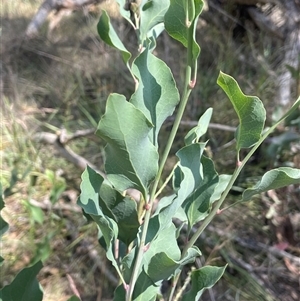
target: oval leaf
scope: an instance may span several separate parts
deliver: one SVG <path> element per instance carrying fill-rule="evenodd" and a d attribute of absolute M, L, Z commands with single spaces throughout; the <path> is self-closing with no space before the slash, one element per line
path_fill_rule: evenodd
<path fill-rule="evenodd" d="M 154 126 L 150 133 L 150 140 L 157 145 L 157 139 L 158 133 L 165 119 L 173 113 L 175 108 L 179 101 L 179 93 L 176 87 L 175 81 L 169 67 L 164 62 L 153 55 L 147 47 L 135 60 L 132 69 L 133 73 L 139 79 L 138 88 L 131 98 L 130 102 L 143 112 L 146 117 L 151 121 Z"/>
<path fill-rule="evenodd" d="M 202 175 L 201 157 L 203 153 L 205 147 L 205 143 L 196 143 L 184 147 L 177 152 L 176 154 L 180 161 L 180 163 L 177 168 L 177 172 L 175 173 L 180 179 L 178 180 L 179 184 L 179 188 L 177 191 L 176 195 L 172 195 L 164 199 L 168 202 L 166 202 L 165 207 L 161 208 L 159 213 L 157 216 L 153 216 L 158 219 L 159 226 L 157 227 L 158 231 L 162 231 L 165 227 L 169 227 L 172 222 L 172 218 L 175 216 L 182 204 L 189 195 L 199 186 L 202 181 L 203 173 Z M 150 222 L 153 220 L 151 218 Z"/>
<path fill-rule="evenodd" d="M 182 205 L 188 218 L 189 228 L 190 230 L 194 224 L 205 218 L 208 214 L 211 207 L 212 200 L 211 199 L 214 193 L 216 187 L 219 181 L 218 173 L 215 170 L 214 165 L 212 160 L 202 155 L 201 162 L 203 170 L 203 176 L 194 191 L 187 198 Z"/>
<path fill-rule="evenodd" d="M 96 133 L 107 142 L 106 150 L 106 158 L 105 167 L 108 179 L 118 191 L 123 191 L 129 188 L 134 188 L 140 191 L 146 200 L 148 186 L 155 176 L 158 169 L 158 154 L 155 147 L 151 142 L 148 136 L 153 126 L 141 111 L 127 101 L 123 95 L 113 94 L 108 98 L 105 115 L 101 119 Z"/>
<path fill-rule="evenodd" d="M 203 1 L 199 0 L 171 0 L 170 5 L 165 15 L 165 26 L 166 30 L 170 36 L 181 43 L 186 47 L 188 46 L 188 37 L 190 30 L 193 34 L 195 26 L 197 22 L 197 18 L 200 14 L 203 8 Z M 191 18 L 187 19 L 186 10 L 188 5 L 191 10 L 195 10 Z M 190 7 L 193 6 L 193 9 Z M 186 3 L 191 2 L 188 4 Z"/>
<path fill-rule="evenodd" d="M 106 11 L 103 10 L 99 21 L 97 27 L 98 33 L 101 38 L 104 42 L 112 47 L 117 49 L 122 53 L 122 57 L 125 63 L 127 64 L 131 56 L 131 53 L 127 50 L 115 31 L 110 22 L 110 19 Z"/>
<path fill-rule="evenodd" d="M 208 289 L 215 285 L 216 282 L 220 279 L 224 272 L 226 267 L 205 266 L 205 267 L 199 269 L 192 272 L 191 278 L 192 286 L 191 290 L 186 294 L 183 296 L 182 301 L 198 301 L 202 294 L 204 290 Z"/>
<path fill-rule="evenodd" d="M 178 41 L 184 45 L 184 47 L 189 48 L 191 55 L 192 65 L 196 64 L 196 61 L 200 53 L 200 48 L 195 38 L 196 34 L 196 27 L 199 16 L 203 8 L 204 4 L 202 0 L 171 0 L 169 8 L 165 15 L 165 26 L 166 30 L 170 36 Z"/>
<path fill-rule="evenodd" d="M 113 244 L 114 240 L 118 238 L 118 228 L 117 224 L 113 219 L 108 216 L 105 216 L 101 208 L 100 209 L 99 195 L 101 186 L 104 181 L 103 177 L 88 166 L 82 175 L 82 181 L 80 186 L 81 190 L 81 193 L 77 201 L 78 205 L 82 207 L 86 214 L 88 214 L 96 223 L 99 227 L 105 241 L 106 249 L 106 254 L 107 258 L 111 261 L 114 266 L 119 274 L 121 275 L 118 265 L 114 257 Z"/>
<path fill-rule="evenodd" d="M 300 169 L 291 168 L 287 167 L 282 167 L 269 171 L 265 173 L 260 182 L 257 183 L 254 187 L 246 189 L 243 193 L 242 199 L 245 201 L 250 200 L 253 195 L 268 191 L 269 190 L 276 189 L 293 184 L 300 184 Z"/>
<path fill-rule="evenodd" d="M 188 251 L 184 258 L 179 260 L 175 260 L 169 256 L 164 252 L 157 253 L 151 258 L 150 263 L 148 267 L 147 273 L 153 282 L 156 283 L 160 281 L 165 279 L 169 279 L 179 267 L 185 265 L 194 261 L 196 257 L 201 255 L 200 250 L 196 247 L 191 247 Z"/>
<path fill-rule="evenodd" d="M 262 130 L 263 130 L 266 117 L 266 112 L 262 102 L 258 97 L 254 96 L 248 96 L 243 93 L 235 79 L 228 75 L 222 72 L 220 72 L 217 82 L 218 84 L 223 90 L 226 93 L 234 107 L 239 119 L 239 126 L 236 133 L 237 147 L 238 152 L 242 148 L 247 148 L 257 143 L 261 136 Z"/>
<path fill-rule="evenodd" d="M 192 128 L 187 134 L 184 139 L 185 140 L 185 144 L 188 145 L 199 141 L 200 137 L 204 135 L 207 131 L 211 118 L 213 110 L 212 108 L 208 108 L 205 112 L 200 118 L 196 127 Z"/>
<path fill-rule="evenodd" d="M 108 181 L 104 180 L 102 176 L 89 167 L 88 166 L 82 175 L 81 194 L 78 200 L 78 203 L 84 210 L 88 214 L 95 220 L 95 216 L 104 216 L 114 220 L 118 226 L 118 238 L 126 244 L 129 245 L 136 237 L 140 224 L 138 218 L 136 202 L 130 198 L 124 196 L 113 188 Z"/>
<path fill-rule="evenodd" d="M 140 10 L 140 19 L 141 19 L 139 31 L 141 44 L 147 38 L 149 31 L 154 28 L 157 24 L 162 23 L 164 20 L 164 16 L 169 6 L 170 0 L 151 0 L 153 1 L 148 1 L 144 4 Z"/>
<path fill-rule="evenodd" d="M 122 194 L 115 190 L 113 188 L 107 180 L 102 185 L 100 189 L 100 197 L 99 202 L 105 215 L 113 219 L 118 225 L 118 238 L 122 241 L 127 245 L 128 245 L 135 239 L 138 232 L 140 225 L 138 217 L 136 201 L 128 197 L 124 197 Z"/>

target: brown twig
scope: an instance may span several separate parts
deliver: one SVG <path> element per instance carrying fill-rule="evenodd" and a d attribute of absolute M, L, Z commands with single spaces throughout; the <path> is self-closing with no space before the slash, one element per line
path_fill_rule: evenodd
<path fill-rule="evenodd" d="M 63 130 L 56 134 L 51 133 L 47 132 L 40 132 L 34 135 L 34 139 L 39 142 L 50 144 L 55 146 L 55 147 L 64 158 L 71 162 L 82 170 L 84 170 L 88 165 L 92 168 L 104 178 L 107 176 L 102 171 L 98 170 L 96 166 L 89 161 L 83 157 L 77 154 L 68 147 L 67 143 L 74 139 L 78 138 L 92 134 L 92 130 L 90 129 L 88 130 L 78 131 L 71 135 L 68 135 L 65 130 Z"/>
<path fill-rule="evenodd" d="M 67 160 L 72 163 L 83 171 L 87 166 L 91 167 L 93 169 L 105 179 L 107 179 L 107 175 L 96 167 L 96 166 L 89 161 L 83 157 L 77 154 L 68 147 L 66 144 L 75 139 L 91 135 L 96 131 L 93 129 L 79 130 L 72 134 L 68 134 L 64 128 L 56 134 L 45 132 L 40 132 L 34 135 L 32 138 L 39 142 L 49 144 L 54 146 L 60 154 L 62 156 Z M 135 200 L 140 202 L 140 193 L 138 190 L 130 188 L 131 189 L 127 189 L 126 194 Z"/>
<path fill-rule="evenodd" d="M 51 11 L 55 11 L 58 12 L 61 10 L 72 10 L 79 9 L 85 6 L 87 6 L 93 4 L 97 4 L 103 1 L 104 0 L 44 0 L 37 12 L 27 27 L 25 34 L 29 38 L 36 36 L 40 28 L 45 22 L 47 17 L 50 13 Z"/>
<path fill-rule="evenodd" d="M 221 124 L 215 123 L 210 123 L 208 127 L 214 129 L 216 129 L 226 131 L 235 132 L 236 130 L 236 128 L 234 127 Z M 198 125 L 198 122 L 196 121 L 188 121 L 184 120 L 180 122 L 182 124 L 180 125 L 189 126 L 193 126 L 193 127 Z"/>

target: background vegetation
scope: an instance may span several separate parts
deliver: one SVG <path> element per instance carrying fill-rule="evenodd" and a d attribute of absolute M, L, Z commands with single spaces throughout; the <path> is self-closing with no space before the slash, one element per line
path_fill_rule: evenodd
<path fill-rule="evenodd" d="M 106 2 L 89 10 L 77 11 L 63 18 L 57 27 L 49 32 L 47 23 L 42 27 L 38 37 L 28 40 L 24 38 L 24 31 L 41 1 L 30 0 L 1 2 L 1 65 L 1 182 L 4 188 L 6 207 L 2 215 L 10 223 L 10 228 L 1 241 L 1 256 L 5 258 L 0 277 L 2 286 L 9 283 L 19 270 L 40 257 L 44 260 L 44 267 L 38 276 L 45 291 L 45 300 L 67 300 L 70 295 L 79 292 L 83 300 L 110 300 L 117 281 L 99 246 L 94 244 L 97 233 L 95 226 L 87 224 L 76 204 L 82 170 L 64 158 L 55 143 L 46 145 L 37 139 L 37 133 L 46 132 L 59 136 L 65 131 L 70 134 L 79 130 L 94 129 L 103 113 L 108 93 L 115 92 L 130 94 L 134 86 L 120 57 L 114 50 L 105 46 L 97 36 L 96 27 L 101 7 L 105 7 L 114 19 L 115 26 L 129 46 L 134 44 L 134 34 L 119 17 L 113 1 Z M 229 266 L 223 278 L 214 289 L 203 296 L 203 300 L 299 300 L 299 264 L 294 260 L 300 257 L 299 244 L 300 240 L 299 215 L 300 206 L 299 187 L 293 186 L 261 196 L 246 204 L 240 204 L 223 212 L 208 229 L 198 243 L 207 260 L 196 264 L 228 262 Z M 276 97 L 276 73 L 280 68 L 282 44 L 256 29 L 255 38 L 246 29 L 239 32 L 233 27 L 223 31 L 200 18 L 198 33 L 198 39 L 202 50 L 199 63 L 199 85 L 194 90 L 181 132 L 185 134 L 202 113 L 210 106 L 214 107 L 213 121 L 222 128 L 210 128 L 208 137 L 211 154 L 217 161 L 219 171 L 231 172 L 234 168 L 232 140 L 234 133 L 224 126 L 235 126 L 237 122 L 233 109 L 215 83 L 220 69 L 236 78 L 245 93 L 260 96 L 268 112 L 268 123 L 272 124 L 272 115 L 280 113 L 275 110 L 274 101 Z M 227 205 L 236 201 L 242 188 L 250 182 L 256 181 L 252 176 L 279 164 L 300 168 L 299 139 L 299 121 L 281 128 L 260 151 L 238 181 Z M 101 169 L 103 162 L 103 144 L 96 136 L 90 135 L 70 140 L 68 147 Z M 159 41 L 158 53 L 170 66 L 176 78 L 180 80 L 182 76 L 181 64 L 183 59 L 180 47 L 163 34 Z M 168 132 L 172 119 L 164 125 L 164 130 Z M 178 145 L 183 143 L 179 132 Z M 49 22 L 56 16 L 51 15 Z"/>

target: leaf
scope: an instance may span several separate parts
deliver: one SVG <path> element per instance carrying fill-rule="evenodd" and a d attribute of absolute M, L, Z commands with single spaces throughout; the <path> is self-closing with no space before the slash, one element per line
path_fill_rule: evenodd
<path fill-rule="evenodd" d="M 208 289 L 215 285 L 216 282 L 220 279 L 224 272 L 226 267 L 205 266 L 197 270 L 193 271 L 192 272 L 191 278 L 192 286 L 191 290 L 183 296 L 182 301 L 198 301 L 205 289 Z"/>
<path fill-rule="evenodd" d="M 81 193 L 78 199 L 78 205 L 82 207 L 86 214 L 88 214 L 96 223 L 99 227 L 105 241 L 106 249 L 106 254 L 107 258 L 111 261 L 114 266 L 119 274 L 121 274 L 117 263 L 114 257 L 113 250 L 112 251 L 114 241 L 118 236 L 118 228 L 116 222 L 108 216 L 105 216 L 99 205 L 99 196 L 100 188 L 104 180 L 102 176 L 89 167 L 88 166 L 82 175 L 82 182 L 80 186 L 81 190 Z"/>
<path fill-rule="evenodd" d="M 113 220 L 108 217 L 100 216 L 95 216 L 91 215 L 92 217 L 99 227 L 105 241 L 106 249 L 106 257 L 111 261 L 113 265 L 116 269 L 119 275 L 121 275 L 121 273 L 119 269 L 119 267 L 114 256 L 114 249 L 113 251 L 114 241 L 117 239 L 118 235 L 118 229 L 117 225 Z"/>
<path fill-rule="evenodd" d="M 280 135 L 270 138 L 270 144 L 267 148 L 267 154 L 270 158 L 275 159 L 278 155 L 278 153 L 284 149 L 289 149 L 290 147 L 290 143 L 294 141 L 300 141 L 300 135 L 292 131 L 287 131 Z"/>
<path fill-rule="evenodd" d="M 147 34 L 148 42 L 148 46 L 151 53 L 156 47 L 156 41 L 159 35 L 165 30 L 164 23 L 159 23 L 150 30 Z"/>
<path fill-rule="evenodd" d="M 161 205 L 159 205 L 159 209 L 150 221 L 149 230 L 150 228 L 153 232 L 157 231 L 157 233 L 168 227 L 172 224 L 172 218 L 175 216 L 182 204 L 189 195 L 198 187 L 202 180 L 201 169 L 201 157 L 203 153 L 205 147 L 205 143 L 196 143 L 184 147 L 177 152 L 176 154 L 180 161 L 177 171 L 177 175 L 180 179 L 174 181 L 179 183 L 180 187 L 177 190 L 176 195 L 172 195 L 162 199 L 163 201 Z"/>
<path fill-rule="evenodd" d="M 188 263 L 193 261 L 197 255 L 201 255 L 201 253 L 197 247 L 190 248 L 187 253 L 185 257 L 181 259 L 181 252 L 179 247 L 177 243 L 177 230 L 174 224 L 170 223 L 167 228 L 164 224 L 159 230 L 160 231 L 149 233 L 153 230 L 149 225 L 149 232 L 147 233 L 145 249 L 146 249 L 144 254 L 142 264 L 145 271 L 149 276 L 153 282 L 158 285 L 163 279 L 167 279 L 171 277 L 180 266 Z M 164 221 L 160 221 L 161 223 Z"/>
<path fill-rule="evenodd" d="M 107 44 L 114 48 L 119 50 L 121 52 L 123 60 L 127 65 L 130 70 L 128 63 L 129 59 L 131 58 L 131 54 L 126 48 L 120 39 L 112 26 L 110 22 L 110 19 L 106 11 L 103 10 L 99 21 L 97 27 L 98 33 L 102 40 Z"/>
<path fill-rule="evenodd" d="M 197 22 L 196 16 L 199 16 L 203 8 L 203 1 L 199 0 L 171 0 L 168 10 L 165 15 L 165 24 L 166 30 L 171 37 L 183 44 L 184 47 L 188 47 L 188 41 L 189 31 L 194 31 L 194 28 Z M 188 3 L 195 2 L 191 5 L 194 5 L 195 12 L 193 18 L 195 20 L 187 20 L 186 15 L 186 5 L 187 1 Z M 187 24 L 187 22 L 193 22 L 193 24 Z"/>
<path fill-rule="evenodd" d="M 29 203 L 28 201 L 25 201 L 24 204 L 30 213 L 31 218 L 33 222 L 36 222 L 40 224 L 43 224 L 44 220 L 44 213 L 42 209 Z"/>
<path fill-rule="evenodd" d="M 135 261 L 134 260 L 136 257 L 137 250 L 137 246 L 134 246 L 128 253 L 128 249 L 127 248 L 127 253 L 122 259 L 121 264 L 123 268 L 123 276 L 127 284 L 128 282 L 129 284 L 133 270 Z"/>
<path fill-rule="evenodd" d="M 140 12 L 140 25 L 139 32 L 141 44 L 143 44 L 143 42 L 146 38 L 148 35 L 149 31 L 154 28 L 157 24 L 162 23 L 163 23 L 164 19 L 164 16 L 169 6 L 170 2 L 170 0 L 150 0 L 152 1 L 148 1 L 141 7 Z"/>
<path fill-rule="evenodd" d="M 81 301 L 81 299 L 76 296 L 73 296 L 71 297 L 66 301 Z"/>
<path fill-rule="evenodd" d="M 178 268 L 194 261 L 197 256 L 201 255 L 201 253 L 197 247 L 191 247 L 188 251 L 185 257 L 179 260 L 175 260 L 167 255 L 165 252 L 156 253 L 151 259 L 148 268 L 147 273 L 153 282 L 156 283 L 165 279 L 169 279 L 175 272 Z"/>
<path fill-rule="evenodd" d="M 217 172 L 215 170 L 214 165 L 212 160 L 203 156 L 202 156 L 201 160 L 203 171 L 203 178 L 199 181 L 197 186 L 191 195 L 186 199 L 182 205 L 186 213 L 188 219 L 189 225 L 189 229 L 191 229 L 195 223 L 199 222 L 199 221 L 204 219 L 208 214 L 210 210 L 212 201 L 211 200 L 219 180 Z"/>
<path fill-rule="evenodd" d="M 82 207 L 85 213 L 92 215 L 103 215 L 103 213 L 99 206 L 99 200 L 100 196 L 99 195 L 101 186 L 104 181 L 104 179 L 101 175 L 97 173 L 91 168 L 87 166 L 81 177 L 82 181 L 80 185 L 81 193 L 78 199 L 77 204 Z"/>
<path fill-rule="evenodd" d="M 106 158 L 105 167 L 108 179 L 118 191 L 123 191 L 129 188 L 134 188 L 140 191 L 146 200 L 148 186 L 156 175 L 158 168 L 158 154 L 155 147 L 151 142 L 148 136 L 152 128 L 152 125 L 142 112 L 127 101 L 123 95 L 113 94 L 108 97 L 106 110 L 105 114 L 100 121 L 96 133 L 107 142 L 106 150 Z"/>
<path fill-rule="evenodd" d="M 263 130 L 266 117 L 266 112 L 262 102 L 258 97 L 254 96 L 248 96 L 243 93 L 235 79 L 228 75 L 222 72 L 220 72 L 217 82 L 218 84 L 223 90 L 226 93 L 234 107 L 239 119 L 239 125 L 236 134 L 237 145 L 237 149 L 239 152 L 241 148 L 248 148 L 252 146 L 257 143 L 261 136 L 262 130 Z"/>
<path fill-rule="evenodd" d="M 222 194 L 225 190 L 232 176 L 231 175 L 227 175 L 223 174 L 225 175 L 219 175 L 219 181 L 217 185 L 214 190 L 213 194 L 210 198 L 211 203 L 215 202 L 215 201 L 219 200 Z"/>
<path fill-rule="evenodd" d="M 40 260 L 39 262 L 30 267 L 25 268 L 19 272 L 12 282 L 8 285 L 4 287 L 0 290 L 0 300 L 7 301 L 42 301 L 43 297 L 43 292 L 36 278 L 37 275 L 43 266 Z"/>
<path fill-rule="evenodd" d="M 138 219 L 136 202 L 128 197 L 125 197 L 117 191 L 113 189 L 109 182 L 104 180 L 102 176 L 89 167 L 85 171 L 82 176 L 83 181 L 81 187 L 82 192 L 79 198 L 78 203 L 85 211 L 88 214 L 96 216 L 99 215 L 108 217 L 114 220 L 118 226 L 118 238 L 126 244 L 129 245 L 136 237 L 140 224 Z"/>
<path fill-rule="evenodd" d="M 126 10 L 126 6 L 128 5 L 128 0 L 116 0 L 116 2 L 117 2 L 119 6 L 119 10 L 122 17 L 125 18 L 135 29 L 135 27 L 132 21 L 131 22 L 130 14 L 130 10 L 128 6 Z"/>
<path fill-rule="evenodd" d="M 154 285 L 152 281 L 148 275 L 146 274 L 144 270 L 142 270 L 142 271 L 139 275 L 135 285 L 135 288 L 133 294 L 133 301 L 146 301 L 144 300 L 155 301 L 156 297 L 160 290 L 160 286 L 158 285 Z"/>
<path fill-rule="evenodd" d="M 1 213 L 0 216 L 0 239 L 1 237 L 8 229 L 8 225 L 6 221 L 2 218 Z M 0 213 L 5 206 L 4 200 L 3 198 L 3 194 L 2 185 L 0 182 Z"/>
<path fill-rule="evenodd" d="M 192 128 L 187 134 L 184 139 L 185 141 L 185 145 L 188 145 L 199 141 L 200 137 L 202 137 L 207 131 L 211 118 L 213 109 L 212 108 L 208 108 L 205 112 L 200 118 L 196 127 Z"/>
<path fill-rule="evenodd" d="M 156 299 L 157 294 L 159 293 L 160 287 L 156 285 L 154 285 L 149 276 L 142 270 L 138 277 L 133 294 L 132 301 L 143 301 L 147 300 L 151 301 L 155 301 Z M 114 296 L 114 301 L 124 301 L 126 296 L 125 290 L 123 286 L 124 285 L 119 285 L 115 291 Z"/>
<path fill-rule="evenodd" d="M 5 205 L 3 197 L 3 192 L 2 185 L 0 182 L 0 238 L 2 237 L 4 233 L 8 230 L 9 226 L 7 222 L 2 218 L 1 213 L 2 209 L 6 206 Z M 0 258 L 0 268 L 3 263 L 4 259 L 1 255 Z"/>
<path fill-rule="evenodd" d="M 157 145 L 157 141 L 158 133 L 165 119 L 173 113 L 175 108 L 179 101 L 179 93 L 170 69 L 164 62 L 152 54 L 147 47 L 136 59 L 133 64 L 132 71 L 139 81 L 137 90 L 132 96 L 130 101 L 134 106 L 142 111 L 149 121 L 150 120 L 154 126 L 150 133 L 150 138 L 153 144 Z"/>
<path fill-rule="evenodd" d="M 180 188 L 177 193 L 181 200 L 184 201 L 199 185 L 202 181 L 203 176 L 203 172 L 201 164 L 201 159 L 206 143 L 196 143 L 184 147 L 177 152 L 176 154 L 180 161 L 179 167 L 183 175 L 183 180 L 181 181 Z"/>
<path fill-rule="evenodd" d="M 144 254 L 143 259 L 143 263 L 145 267 L 146 272 L 151 259 L 155 254 L 162 252 L 165 252 L 168 256 L 174 260 L 179 260 L 181 255 L 181 253 L 177 243 L 176 234 L 176 229 L 175 225 L 172 223 L 167 227 L 165 227 L 160 230 L 157 235 L 155 239 L 153 239 L 148 235 L 146 239 L 146 245 L 149 243 L 147 251 Z"/>
<path fill-rule="evenodd" d="M 153 283 L 142 267 L 140 267 L 140 270 L 133 295 L 133 300 L 144 300 L 142 299 L 144 296 L 146 300 L 156 300 L 155 297 L 159 290 L 159 287 L 153 284 Z M 136 256 L 137 249 L 135 246 L 122 260 L 121 264 L 123 268 L 123 275 L 126 282 L 129 284 L 132 273 L 134 265 L 134 260 Z M 116 290 L 114 296 L 114 301 L 125 301 L 125 290 L 122 284 Z"/>
<path fill-rule="evenodd" d="M 137 206 L 136 201 L 129 197 L 125 197 L 120 193 L 113 188 L 108 181 L 104 181 L 101 186 L 100 191 L 100 195 L 99 202 L 104 214 L 108 216 L 114 220 L 118 225 L 118 238 L 122 241 L 128 246 L 136 237 L 140 225 L 137 212 Z"/>
<path fill-rule="evenodd" d="M 246 201 L 250 200 L 253 195 L 268 191 L 269 190 L 276 189 L 293 184 L 300 184 L 300 169 L 291 168 L 287 167 L 279 167 L 281 168 L 274 169 L 265 173 L 262 178 L 254 187 L 246 189 L 243 193 L 242 200 Z"/>
<path fill-rule="evenodd" d="M 202 0 L 171 0 L 169 8 L 165 15 L 165 26 L 166 30 L 170 36 L 184 45 L 191 53 L 191 65 L 193 66 L 197 63 L 197 59 L 200 53 L 200 48 L 196 41 L 196 27 L 199 16 L 203 8 L 204 4 Z"/>

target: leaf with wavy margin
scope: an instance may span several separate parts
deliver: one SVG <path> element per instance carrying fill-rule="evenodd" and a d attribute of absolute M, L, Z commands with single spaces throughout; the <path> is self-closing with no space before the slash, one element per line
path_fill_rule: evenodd
<path fill-rule="evenodd" d="M 243 193 L 242 198 L 243 201 L 249 201 L 253 195 L 268 191 L 269 190 L 276 189 L 293 184 L 300 184 L 300 169 L 291 168 L 287 167 L 282 167 L 275 169 L 271 170 L 265 173 L 262 178 L 254 187 L 246 189 Z"/>

